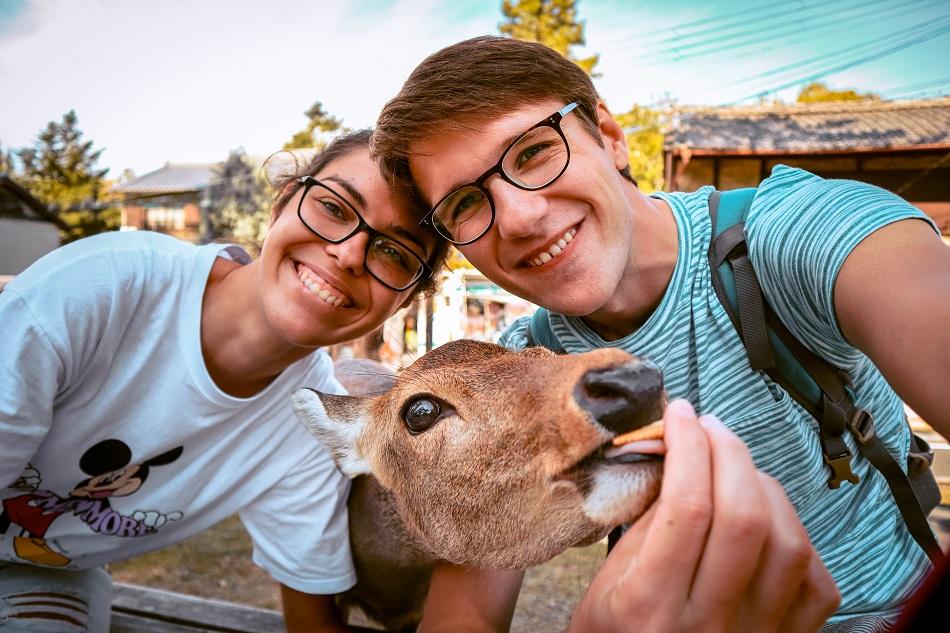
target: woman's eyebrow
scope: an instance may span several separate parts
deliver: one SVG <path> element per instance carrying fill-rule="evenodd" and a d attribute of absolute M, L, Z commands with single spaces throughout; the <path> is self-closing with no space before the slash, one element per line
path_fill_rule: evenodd
<path fill-rule="evenodd" d="M 428 255 L 426 247 L 417 237 L 407 230 L 400 226 L 394 225 L 389 229 L 393 232 L 417 245 L 423 254 L 423 259 L 427 259 Z"/>
<path fill-rule="evenodd" d="M 366 209 L 366 202 L 359 190 L 346 180 L 337 176 L 331 175 L 322 179 L 324 180 L 331 181 L 341 186 L 354 200 L 361 209 Z M 423 243 L 412 233 L 400 226 L 394 225 L 388 230 L 416 244 L 424 255 L 423 259 L 426 258 L 427 249 Z"/>
<path fill-rule="evenodd" d="M 361 209 L 366 209 L 366 204 L 365 200 L 359 191 L 353 185 L 343 178 L 331 175 L 323 179 L 326 180 L 339 184 L 354 200 Z"/>

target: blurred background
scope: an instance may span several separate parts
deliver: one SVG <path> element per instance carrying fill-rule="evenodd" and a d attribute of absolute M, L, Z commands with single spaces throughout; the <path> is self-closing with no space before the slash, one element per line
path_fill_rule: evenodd
<path fill-rule="evenodd" d="M 62 243 L 104 231 L 154 230 L 195 242 L 236 241 L 255 254 L 266 231 L 273 192 L 268 182 L 267 158 L 285 149 L 304 159 L 343 131 L 372 126 L 378 112 L 420 60 L 442 47 L 475 35 L 496 34 L 544 43 L 583 67 L 628 135 L 632 173 L 644 191 L 755 186 L 778 163 L 799 166 L 826 177 L 859 179 L 887 188 L 919 207 L 950 235 L 950 4 L 947 0 L 799 0 L 791 2 L 680 0 L 453 0 L 276 0 L 272 1 L 0 0 L 0 287 L 32 262 Z M 507 324 L 535 308 L 486 280 L 454 251 L 436 296 L 417 300 L 371 336 L 330 350 L 334 357 L 362 356 L 402 367 L 435 345 L 463 337 L 494 341 Z M 248 562 L 246 539 L 235 521 L 193 543 L 115 567 L 118 578 L 275 608 L 277 595 L 261 589 L 267 581 Z M 531 575 L 514 630 L 558 629 L 603 552 L 575 554 Z M 947 442 L 931 434 L 944 484 L 950 484 Z M 915 429 L 929 434 L 927 423 L 909 411 Z M 934 519 L 942 535 L 947 522 Z"/>

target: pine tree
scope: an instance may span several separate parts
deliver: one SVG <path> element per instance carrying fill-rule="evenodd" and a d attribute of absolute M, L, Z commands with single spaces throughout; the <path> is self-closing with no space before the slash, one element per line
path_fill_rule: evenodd
<path fill-rule="evenodd" d="M 38 199 L 48 205 L 72 230 L 62 238 L 66 241 L 118 228 L 120 217 L 118 208 L 110 206 L 105 200 L 107 184 L 104 178 L 109 169 L 99 169 L 96 164 L 103 150 L 93 150 L 93 141 L 83 141 L 75 111 L 71 110 L 63 116 L 62 122 L 51 121 L 39 134 L 33 146 L 16 151 L 22 168 L 15 178 Z"/>
<path fill-rule="evenodd" d="M 305 113 L 308 119 L 308 124 L 304 129 L 294 134 L 291 139 L 283 146 L 284 150 L 310 148 L 322 149 L 326 144 L 328 136 L 333 133 L 346 131 L 341 120 L 327 112 L 320 101 L 316 101 Z"/>
<path fill-rule="evenodd" d="M 590 75 L 596 76 L 593 70 L 599 59 L 599 55 L 579 59 L 573 56 L 571 50 L 573 46 L 581 46 L 585 45 L 584 32 L 584 23 L 577 18 L 576 0 L 504 0 L 501 9 L 506 20 L 498 25 L 501 32 L 515 39 L 541 43 L 556 51 L 574 62 Z"/>
<path fill-rule="evenodd" d="M 253 250 L 259 247 L 269 222 L 269 193 L 266 183 L 242 147 L 231 151 L 227 159 L 216 166 L 212 173 L 212 180 L 209 192 L 210 204 L 203 233 L 203 241 L 220 240 L 235 241 Z"/>
<path fill-rule="evenodd" d="M 5 174 L 12 177 L 14 172 L 15 167 L 13 161 L 13 156 L 12 152 L 8 150 L 4 150 L 2 144 L 0 144 L 0 174 Z"/>

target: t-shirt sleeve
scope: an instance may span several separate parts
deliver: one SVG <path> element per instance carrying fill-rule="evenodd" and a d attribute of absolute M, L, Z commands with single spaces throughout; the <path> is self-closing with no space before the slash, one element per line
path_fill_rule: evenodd
<path fill-rule="evenodd" d="M 856 246 L 873 232 L 891 223 L 910 218 L 930 221 L 922 212 L 899 197 L 878 187 L 850 180 L 826 180 L 799 169 L 779 165 L 759 189 L 753 204 L 746 227 L 750 256 L 765 295 L 790 330 L 819 354 L 841 365 L 848 363 L 857 352 L 845 339 L 838 324 L 834 306 L 834 284 L 844 261 Z"/>
<path fill-rule="evenodd" d="M 306 431 L 303 424 L 298 424 L 297 439 L 288 450 L 289 467 L 281 480 L 240 512 L 241 519 L 252 539 L 254 546 L 253 560 L 277 581 L 301 592 L 312 594 L 335 594 L 350 588 L 357 582 L 349 544 L 347 504 L 350 482 L 336 467 L 327 450 Z M 313 375 L 305 384 L 325 393 L 345 393 L 332 374 L 332 362 L 324 352 L 317 352 Z"/>
<path fill-rule="evenodd" d="M 64 363 L 40 325 L 39 321 L 24 298 L 10 290 L 0 293 L 0 373 L 0 487 L 5 487 L 15 482 L 51 427 L 54 400 L 64 377 Z"/>
<path fill-rule="evenodd" d="M 513 351 L 519 351 L 529 346 L 530 340 L 530 331 L 529 331 L 531 316 L 525 316 L 517 319 L 508 327 L 504 331 L 499 337 L 498 344 Z"/>
<path fill-rule="evenodd" d="M 113 298 L 122 288 L 120 277 L 123 273 L 95 237 L 72 243 L 47 254 L 16 277 L 0 294 L 0 438 L 0 485 L 7 485 L 18 477 L 49 431 L 57 398 L 68 391 L 73 383 L 87 375 L 99 348 L 103 346 L 103 335 L 112 315 Z"/>

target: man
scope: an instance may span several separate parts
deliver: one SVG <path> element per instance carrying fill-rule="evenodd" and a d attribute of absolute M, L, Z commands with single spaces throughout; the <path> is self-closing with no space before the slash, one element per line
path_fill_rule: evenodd
<path fill-rule="evenodd" d="M 814 420 L 781 389 L 750 367 L 740 339 L 711 286 L 707 255 L 711 231 L 707 189 L 690 194 L 642 194 L 628 174 L 626 137 L 582 70 L 544 46 L 502 38 L 480 37 L 451 46 L 424 60 L 380 115 L 373 146 L 390 176 L 409 183 L 432 210 L 426 218 L 489 278 L 510 291 L 549 309 L 551 327 L 562 348 L 574 353 L 610 344 L 650 358 L 663 368 L 668 392 L 720 417 L 747 445 L 757 467 L 781 482 L 822 561 L 828 566 L 842 595 L 834 621 L 862 617 L 866 626 L 885 627 L 931 565 L 908 533 L 885 482 L 849 442 L 860 483 L 830 490 Z M 950 253 L 924 215 L 892 194 L 860 183 L 824 180 L 801 170 L 780 167 L 760 186 L 746 222 L 750 256 L 769 301 L 792 332 L 807 345 L 855 378 L 855 401 L 873 414 L 878 434 L 891 453 L 906 459 L 909 440 L 901 398 L 945 435 L 950 435 L 950 361 L 946 323 L 950 315 Z M 608 579 L 647 554 L 646 546 L 622 563 L 607 563 L 574 616 L 576 621 L 631 596 L 598 597 Z M 717 552 L 715 519 L 690 592 L 725 555 Z M 503 335 L 502 342 L 515 349 L 529 344 L 527 320 L 520 320 Z M 713 517 L 745 511 L 739 499 L 712 496 Z M 772 593 L 755 584 L 735 586 L 735 592 Z M 641 617 L 643 611 L 615 609 L 611 614 Z M 719 474 L 713 454 L 713 487 Z M 721 620 L 726 628 L 744 620 Z M 799 630 L 782 623 L 778 630 Z"/>

